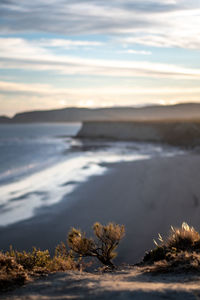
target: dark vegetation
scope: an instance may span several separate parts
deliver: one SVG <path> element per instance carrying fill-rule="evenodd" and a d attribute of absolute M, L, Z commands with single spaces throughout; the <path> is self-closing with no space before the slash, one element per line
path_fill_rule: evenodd
<path fill-rule="evenodd" d="M 164 240 L 160 234 L 158 236 L 158 242 L 154 240 L 156 247 L 152 250 L 146 253 L 144 257 L 143 262 L 139 265 L 145 266 L 147 271 L 156 272 L 171 272 L 200 271 L 200 235 L 195 229 L 184 222 L 181 228 L 173 228 L 172 226 L 168 237 Z"/>
<path fill-rule="evenodd" d="M 22 285 L 27 282 L 33 279 L 46 274 L 60 271 L 73 270 L 78 270 L 80 267 L 79 261 L 74 258 L 72 251 L 68 251 L 66 246 L 63 242 L 56 247 L 54 256 L 51 258 L 48 250 L 42 251 L 38 249 L 34 248 L 29 252 L 24 251 L 22 252 L 17 251 L 10 247 L 10 249 L 7 253 L 0 252 L 0 291 L 6 290 L 17 285 Z"/>
<path fill-rule="evenodd" d="M 0 291 L 4 291 L 32 280 L 40 276 L 59 271 L 76 270 L 80 270 L 86 266 L 86 263 L 82 262 L 82 258 L 89 256 L 95 257 L 103 264 L 114 269 L 114 265 L 111 260 L 116 256 L 115 250 L 117 247 L 125 232 L 125 227 L 117 224 L 109 223 L 108 225 L 104 226 L 99 223 L 95 223 L 93 228 L 96 239 L 86 237 L 86 235 L 79 230 L 72 228 L 68 235 L 68 246 L 62 242 L 56 247 L 54 256 L 51 257 L 48 250 L 42 251 L 38 249 L 34 248 L 29 252 L 23 251 L 21 252 L 14 250 L 11 246 L 9 251 L 5 253 L 0 252 Z"/>
<path fill-rule="evenodd" d="M 84 257 L 94 257 L 105 266 L 111 270 L 115 268 L 113 260 L 116 256 L 116 249 L 125 234 L 125 227 L 121 225 L 110 223 L 104 226 L 96 222 L 93 226 L 94 238 L 88 238 L 85 233 L 78 229 L 72 228 L 68 234 L 67 242 L 68 246 L 65 243 L 61 243 L 56 247 L 54 256 L 51 257 L 48 250 L 42 251 L 38 249 L 34 248 L 29 252 L 20 252 L 15 250 L 11 247 L 7 253 L 0 252 L 0 291 L 4 291 L 13 287 L 21 285 L 40 276 L 59 271 L 76 270 L 81 270 L 87 265 L 83 260 Z M 153 250 L 146 252 L 142 262 L 138 264 L 144 272 L 160 273 L 179 272 L 200 272 L 200 234 L 194 228 L 189 226 L 187 223 L 183 223 L 181 228 L 171 228 L 170 233 L 165 240 L 159 233 L 157 241 L 153 240 L 156 246 Z"/>
<path fill-rule="evenodd" d="M 74 228 L 69 232 L 68 239 L 68 244 L 71 249 L 81 257 L 85 257 L 89 256 L 91 257 L 95 257 L 104 265 L 109 267 L 114 268 L 114 265 L 112 261 L 117 255 L 115 251 L 120 241 L 124 237 L 125 231 L 125 227 L 117 224 L 111 223 L 105 226 L 104 226 L 99 223 L 94 223 L 93 228 L 94 234 L 96 238 L 95 239 L 86 237 L 85 233 L 80 232 L 82 231 Z"/>

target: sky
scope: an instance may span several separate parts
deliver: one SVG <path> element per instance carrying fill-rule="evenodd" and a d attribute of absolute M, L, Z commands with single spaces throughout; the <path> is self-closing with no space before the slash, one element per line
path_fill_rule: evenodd
<path fill-rule="evenodd" d="M 16 112 L 35 110 L 61 108 L 74 106 L 79 107 L 137 106 L 156 104 L 164 105 L 185 102 L 200 102 L 200 0 L 64 0 L 0 0 L 0 115 L 13 116 Z"/>

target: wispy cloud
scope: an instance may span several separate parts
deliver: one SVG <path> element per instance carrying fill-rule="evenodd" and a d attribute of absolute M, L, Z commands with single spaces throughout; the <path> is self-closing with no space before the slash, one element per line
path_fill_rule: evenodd
<path fill-rule="evenodd" d="M 149 94 L 154 95 L 158 94 L 162 95 L 167 94 L 195 94 L 200 93 L 200 87 L 191 88 L 182 86 L 172 87 L 168 86 L 163 88 L 148 88 L 144 89 L 143 86 L 127 87 L 123 87 L 115 86 L 107 87 L 103 89 L 101 87 L 89 88 L 82 88 L 78 89 L 74 88 L 56 88 L 49 84 L 32 84 L 13 82 L 4 81 L 0 81 L 0 93 L 16 93 L 33 94 L 38 95 L 36 94 L 45 95 L 59 95 L 63 96 L 70 95 L 70 96 L 74 95 L 78 95 L 82 94 L 83 96 L 86 95 L 91 97 L 93 95 L 98 91 L 98 94 L 103 95 L 108 95 L 113 94 L 111 95 L 121 94 L 126 95 Z"/>
<path fill-rule="evenodd" d="M 78 40 L 60 39 L 42 39 L 38 41 L 36 41 L 37 45 L 44 47 L 57 48 L 68 49 L 72 49 L 82 47 L 80 48 L 87 47 L 97 47 L 102 46 L 105 44 L 102 42 L 96 41 Z"/>
<path fill-rule="evenodd" d="M 47 49 L 37 46 L 33 43 L 20 39 L 11 38 L 5 39 L 1 38 L 0 42 L 3 45 L 0 49 L 0 67 L 6 69 L 18 69 L 46 71 L 53 71 L 60 74 L 77 75 L 113 76 L 114 77 L 125 77 L 146 76 L 150 77 L 183 78 L 200 79 L 200 70 L 192 68 L 186 68 L 171 64 L 160 63 L 144 61 L 129 61 L 98 59 L 88 59 L 79 57 L 67 56 L 63 55 L 57 56 Z"/>
<path fill-rule="evenodd" d="M 133 105 L 132 99 L 135 98 L 136 100 L 133 104 L 138 105 L 142 103 L 159 103 L 157 104 L 175 103 L 179 101 L 186 102 L 188 98 L 194 102 L 199 100 L 200 89 L 199 87 L 191 88 L 181 86 L 177 87 L 153 88 L 144 88 L 143 86 L 127 87 L 113 86 L 105 88 L 98 87 L 94 88 L 55 88 L 54 86 L 47 84 L 29 84 L 13 82 L 0 81 L 0 105 L 2 108 L 1 113 L 6 113 L 12 115 L 16 112 L 20 111 L 36 109 L 45 109 L 60 108 L 70 106 L 102 107 L 116 105 Z M 121 100 L 123 97 L 123 103 Z"/>
<path fill-rule="evenodd" d="M 61 107 L 65 105 L 90 105 L 99 106 L 127 104 L 156 102 L 161 103 L 176 101 L 200 101 L 200 91 L 197 87 L 200 81 L 199 52 L 190 50 L 200 50 L 200 0 L 71 0 L 0 0 L 0 69 L 0 95 L 0 107 L 9 112 L 29 109 Z M 58 88 L 66 85 L 72 89 Z M 123 88 L 120 83 L 126 84 L 132 82 Z M 42 82 L 49 83 L 45 85 L 40 83 L 40 77 Z M 28 84 L 24 82 L 35 82 L 35 84 Z M 166 84 L 165 89 L 160 87 Z M 137 81 L 138 85 L 133 86 Z"/>
<path fill-rule="evenodd" d="M 0 14 L 1 22 L 0 33 L 33 32 L 40 32 L 64 34 L 70 35 L 77 34 L 85 34 L 130 35 L 128 42 L 163 47 L 171 47 L 175 46 L 179 47 L 200 49 L 200 2 L 197 0 L 192 0 L 188 1 L 184 0 L 175 1 L 159 0 L 137 0 L 133 1 L 127 0 L 111 0 L 107 1 L 103 0 L 70 0 L 66 1 L 62 0 L 51 1 L 41 0 L 30 1 L 22 0 L 20 1 L 14 0 L 4 1 L 0 2 Z"/>
<path fill-rule="evenodd" d="M 129 49 L 125 49 L 127 50 L 120 51 L 120 53 L 132 54 L 145 55 L 150 55 L 153 53 L 151 51 L 139 50 Z"/>

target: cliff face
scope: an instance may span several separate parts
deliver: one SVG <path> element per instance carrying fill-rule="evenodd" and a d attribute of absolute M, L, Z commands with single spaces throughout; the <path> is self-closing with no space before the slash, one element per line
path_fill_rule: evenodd
<path fill-rule="evenodd" d="M 196 122 L 131 122 L 99 122 L 84 122 L 82 127 L 77 136 L 83 138 L 104 138 L 122 140 L 145 141 L 152 142 L 167 143 L 172 145 L 189 146 L 193 146 L 200 145 L 200 123 Z"/>

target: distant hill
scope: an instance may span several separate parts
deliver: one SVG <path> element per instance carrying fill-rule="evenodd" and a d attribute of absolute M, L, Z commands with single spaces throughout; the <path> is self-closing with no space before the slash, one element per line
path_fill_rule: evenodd
<path fill-rule="evenodd" d="M 5 116 L 0 116 L 0 123 L 10 123 L 11 121 L 11 119 Z"/>
<path fill-rule="evenodd" d="M 181 104 L 166 106 L 162 106 L 158 105 L 142 107 L 138 108 L 132 107 L 120 107 L 100 108 L 96 109 L 80 108 L 68 108 L 55 110 L 35 111 L 24 112 L 16 114 L 13 118 L 8 118 L 4 116 L 0 116 L 0 123 L 24 123 L 47 122 L 71 122 L 94 121 L 128 121 L 161 120 L 200 120 L 200 104 L 192 103 L 187 103 L 185 104 Z"/>

